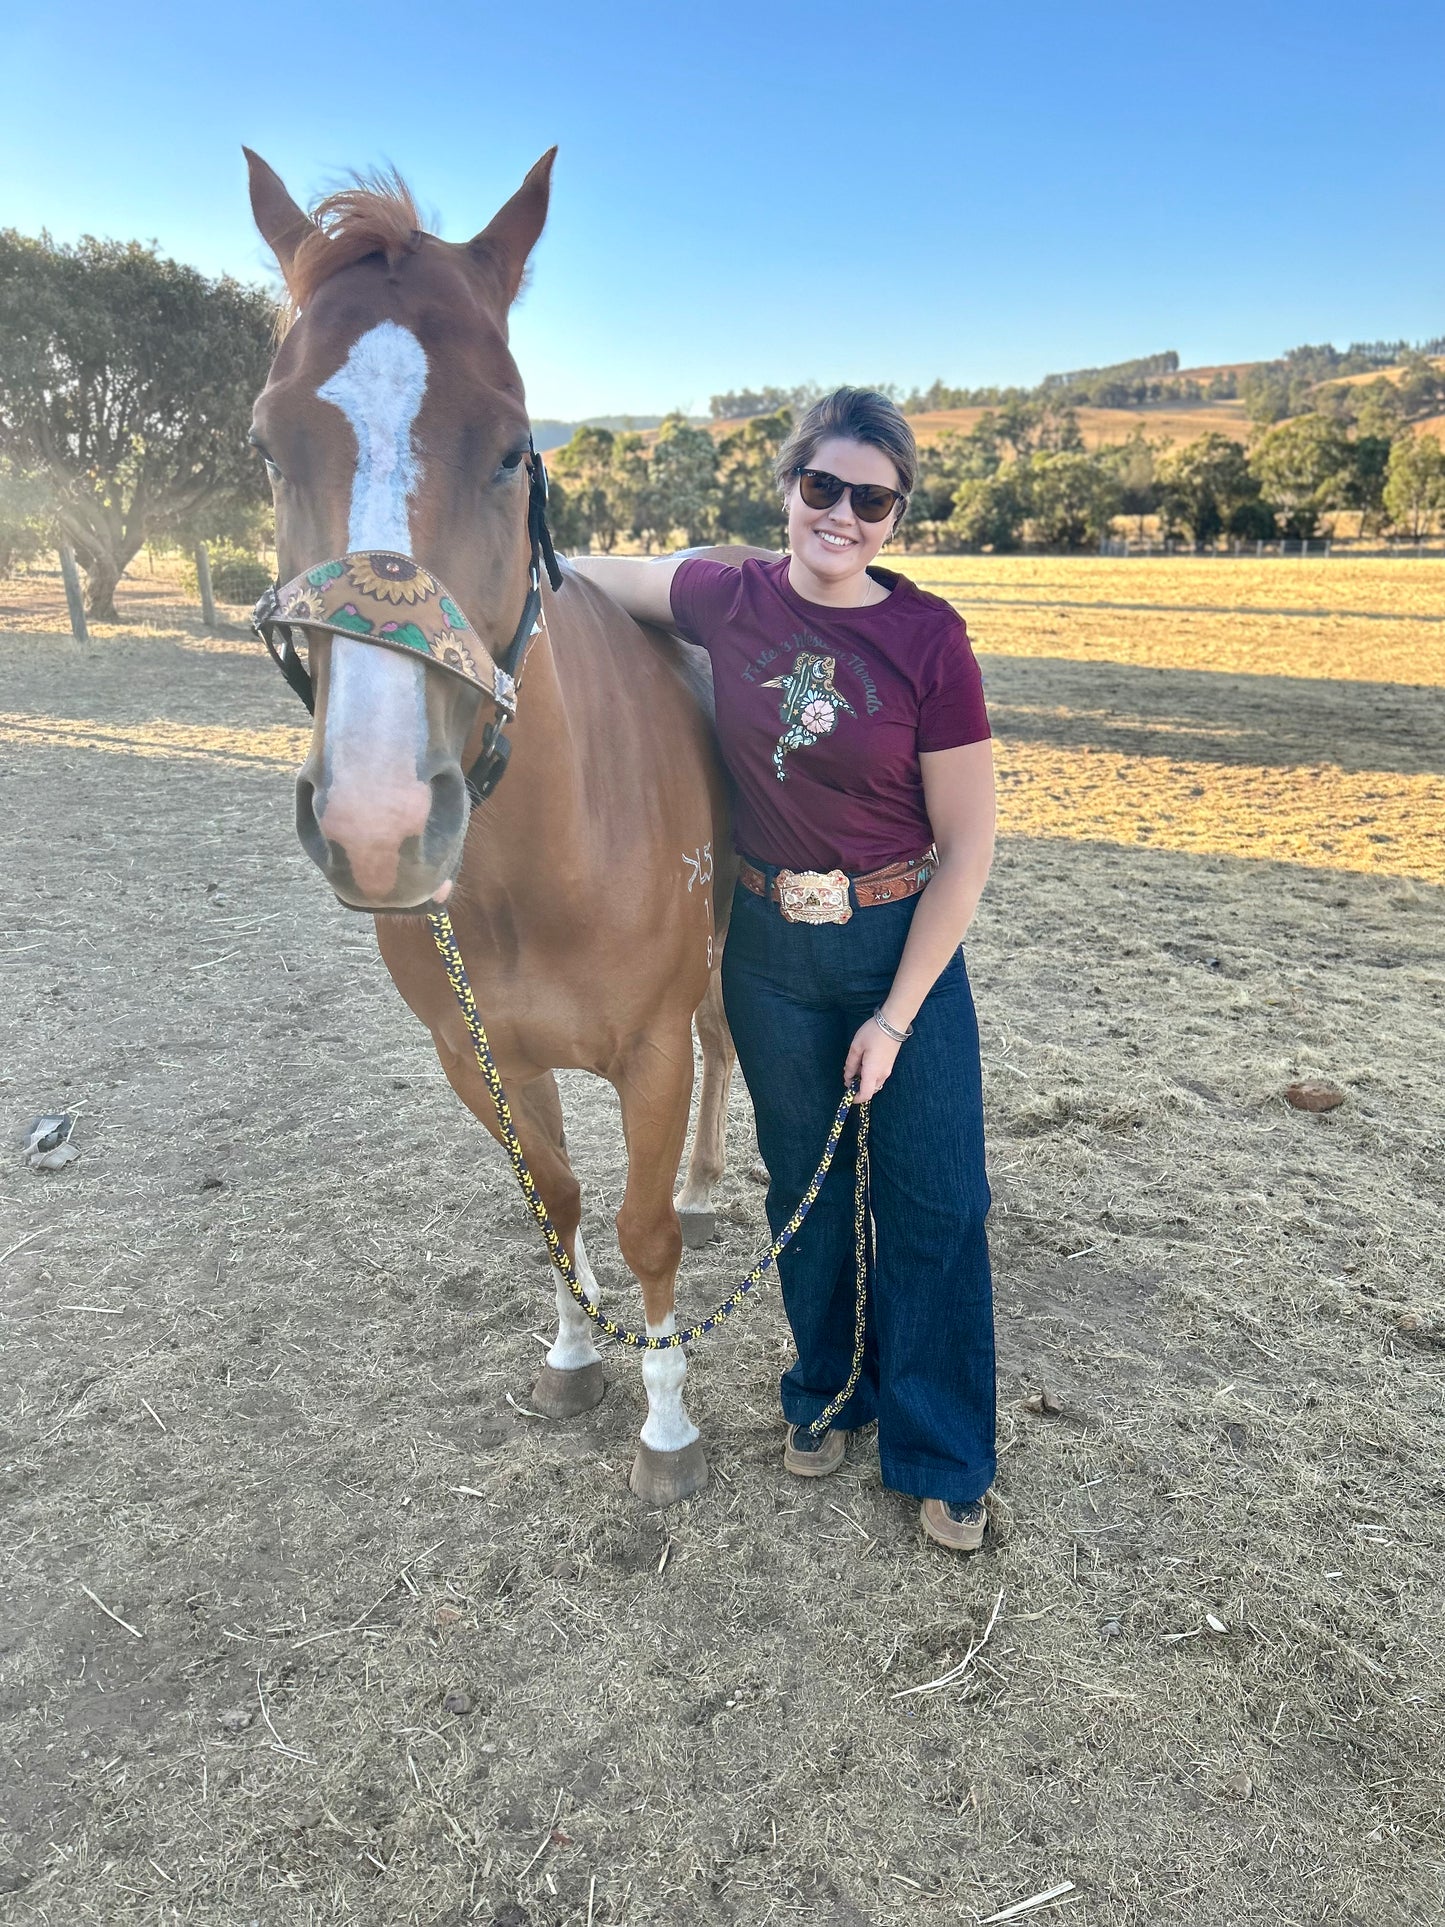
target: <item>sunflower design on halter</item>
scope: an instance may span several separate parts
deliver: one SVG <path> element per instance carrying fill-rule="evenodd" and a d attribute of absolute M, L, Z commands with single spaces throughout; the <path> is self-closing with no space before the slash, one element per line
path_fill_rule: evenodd
<path fill-rule="evenodd" d="M 784 759 L 789 751 L 810 747 L 834 730 L 840 712 L 855 717 L 858 713 L 834 685 L 835 658 L 803 651 L 798 653 L 791 671 L 760 686 L 784 691 L 779 713 L 785 728 L 775 747 L 772 758 L 779 782 L 785 780 Z"/>
<path fill-rule="evenodd" d="M 412 605 L 429 600 L 435 592 L 435 580 L 411 557 L 389 552 L 370 552 L 356 554 L 348 558 L 347 570 L 349 583 L 363 594 L 393 606 Z"/>

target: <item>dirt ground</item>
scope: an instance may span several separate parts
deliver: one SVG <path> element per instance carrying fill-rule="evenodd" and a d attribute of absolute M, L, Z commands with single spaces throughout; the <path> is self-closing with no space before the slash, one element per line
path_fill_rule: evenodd
<path fill-rule="evenodd" d="M 1445 1295 L 1441 1281 L 1445 573 L 1432 564 L 1108 564 L 1012 560 L 914 566 L 969 614 L 998 727 L 1005 835 L 968 954 L 984 1033 L 1001 1362 L 1001 1466 L 987 1550 L 960 1563 L 921 1544 L 912 1504 L 882 1489 L 870 1440 L 819 1490 L 784 1476 L 775 1389 L 788 1335 L 773 1294 L 696 1352 L 689 1390 L 715 1474 L 705 1494 L 667 1516 L 641 1511 L 625 1484 L 644 1404 L 634 1359 L 611 1356 L 602 1407 L 564 1427 L 522 1413 L 550 1316 L 549 1276 L 502 1155 L 459 1108 L 379 962 L 370 925 L 335 906 L 290 829 L 301 712 L 256 645 L 205 637 L 155 583 L 122 586 L 127 624 L 78 649 L 62 632 L 58 581 L 0 585 L 0 834 L 5 838 L 0 1167 L 0 1920 L 63 1927 L 330 1927 L 975 1922 L 1072 1883 L 1018 1918 L 1033 1923 L 1432 1927 L 1445 1911 L 1441 1792 Z M 614 1301 L 634 1309 L 609 1232 L 622 1174 L 614 1105 L 600 1085 L 564 1079 L 590 1249 Z M 711 1303 L 765 1241 L 747 1107 L 735 1089 L 719 1241 L 685 1260 L 683 1308 Z M 77 1110 L 77 1163 L 43 1178 L 17 1156 L 33 1114 Z M 1326 1116 L 1289 1109 L 1286 1084 L 1328 1078 L 1346 1101 Z"/>

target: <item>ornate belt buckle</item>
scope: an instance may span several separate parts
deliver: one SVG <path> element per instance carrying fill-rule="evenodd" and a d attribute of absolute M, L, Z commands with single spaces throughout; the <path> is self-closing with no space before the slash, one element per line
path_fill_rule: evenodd
<path fill-rule="evenodd" d="M 849 879 L 841 869 L 826 873 L 780 870 L 776 880 L 781 915 L 790 922 L 814 924 L 845 924 L 854 913 L 849 898 Z"/>

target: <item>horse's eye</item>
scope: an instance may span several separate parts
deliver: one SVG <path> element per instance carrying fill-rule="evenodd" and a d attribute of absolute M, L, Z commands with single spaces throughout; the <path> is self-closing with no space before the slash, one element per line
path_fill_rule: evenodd
<path fill-rule="evenodd" d="M 253 431 L 248 437 L 249 444 L 262 458 L 270 481 L 275 485 L 282 477 L 282 471 Z"/>
<path fill-rule="evenodd" d="M 525 448 L 519 447 L 504 457 L 499 466 L 500 471 L 514 471 L 521 462 L 526 452 Z"/>

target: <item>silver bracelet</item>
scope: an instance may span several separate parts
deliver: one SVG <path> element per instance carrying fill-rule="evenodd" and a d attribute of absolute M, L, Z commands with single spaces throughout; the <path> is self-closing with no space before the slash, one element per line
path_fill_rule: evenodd
<path fill-rule="evenodd" d="M 873 1020 L 885 1034 L 893 1041 L 900 1044 L 908 1039 L 913 1033 L 913 1025 L 909 1024 L 906 1029 L 900 1030 L 887 1021 L 880 1006 L 873 1012 Z"/>

